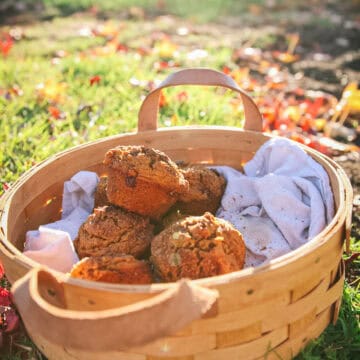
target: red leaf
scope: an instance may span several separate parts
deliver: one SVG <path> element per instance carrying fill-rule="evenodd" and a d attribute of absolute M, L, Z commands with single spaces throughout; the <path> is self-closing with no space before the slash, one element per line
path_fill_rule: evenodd
<path fill-rule="evenodd" d="M 159 71 L 166 69 L 170 67 L 170 63 L 167 61 L 156 61 L 154 64 L 154 69 L 158 70 Z"/>
<path fill-rule="evenodd" d="M 307 102 L 308 106 L 307 111 L 313 118 L 317 117 L 319 114 L 319 112 L 324 103 L 324 98 L 322 97 L 317 97 L 314 102 L 310 101 Z"/>
<path fill-rule="evenodd" d="M 305 116 L 300 119 L 299 124 L 301 128 L 304 132 L 310 132 L 310 130 L 314 127 L 314 123 L 311 117 L 307 114 Z"/>
<path fill-rule="evenodd" d="M 126 45 L 119 43 L 118 45 L 117 43 L 116 51 L 125 53 L 129 51 L 129 49 Z"/>
<path fill-rule="evenodd" d="M 52 117 L 56 119 L 60 119 L 62 117 L 62 113 L 61 113 L 60 109 L 55 106 L 49 106 L 48 109 L 49 112 Z"/>
<path fill-rule="evenodd" d="M 328 148 L 320 143 L 317 139 L 313 139 L 306 143 L 306 145 L 326 155 L 329 155 L 330 152 Z"/>
<path fill-rule="evenodd" d="M 90 86 L 94 85 L 95 84 L 99 84 L 101 80 L 101 77 L 99 75 L 95 75 L 95 76 L 90 77 L 89 82 L 90 82 Z"/>
<path fill-rule="evenodd" d="M 227 75 L 230 75 L 231 73 L 231 69 L 227 66 L 223 66 L 222 71 L 224 73 Z"/>
<path fill-rule="evenodd" d="M 0 40 L 0 50 L 2 54 L 4 57 L 7 56 L 13 45 L 13 40 L 9 34 L 7 34 L 1 39 Z"/>
<path fill-rule="evenodd" d="M 10 306 L 11 302 L 10 298 L 10 294 L 9 290 L 8 290 L 4 288 L 0 287 L 0 306 Z"/>

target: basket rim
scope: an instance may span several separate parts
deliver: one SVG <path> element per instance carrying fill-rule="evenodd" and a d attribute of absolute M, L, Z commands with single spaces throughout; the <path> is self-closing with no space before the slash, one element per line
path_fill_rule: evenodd
<path fill-rule="evenodd" d="M 1 214 L 0 221 L 1 228 L 0 237 L 0 242 L 6 249 L 10 253 L 14 256 L 14 260 L 18 261 L 30 269 L 36 267 L 41 267 L 52 273 L 56 278 L 69 284 L 106 291 L 135 292 L 158 292 L 168 289 L 175 283 L 153 283 L 149 285 L 140 285 L 112 284 L 101 282 L 97 282 L 73 278 L 68 274 L 54 270 L 27 257 L 11 242 L 6 237 L 6 232 L 4 229 L 3 222 L 6 226 L 8 210 L 11 205 L 12 198 L 16 193 L 20 185 L 50 163 L 68 154 L 93 145 L 93 144 L 130 136 L 137 136 L 140 132 L 128 132 L 120 134 L 113 135 L 84 143 L 64 150 L 53 155 L 45 159 L 24 172 L 0 198 L 0 210 Z M 345 197 L 349 195 L 338 172 L 343 171 L 339 165 L 325 155 L 304 145 L 289 139 L 288 140 L 299 146 L 310 155 L 315 156 L 315 161 L 319 158 L 325 163 L 328 170 L 333 172 L 338 182 L 339 188 L 339 205 L 332 219 L 326 227 L 312 239 L 299 247 L 298 248 L 256 267 L 250 267 L 230 273 L 216 276 L 192 280 L 191 281 L 200 286 L 215 286 L 231 282 L 250 277 L 259 273 L 266 272 L 277 269 L 295 261 L 301 257 L 315 250 L 323 244 L 327 242 L 326 235 L 331 232 L 337 231 L 345 221 L 348 211 L 344 211 L 345 203 Z M 192 125 L 188 126 L 179 126 L 168 128 L 161 128 L 140 133 L 149 135 L 154 134 L 170 132 L 201 130 L 212 131 L 228 131 L 233 133 L 242 132 L 252 133 L 256 136 L 262 136 L 269 139 L 276 138 L 285 138 L 280 136 L 228 126 L 206 125 Z"/>

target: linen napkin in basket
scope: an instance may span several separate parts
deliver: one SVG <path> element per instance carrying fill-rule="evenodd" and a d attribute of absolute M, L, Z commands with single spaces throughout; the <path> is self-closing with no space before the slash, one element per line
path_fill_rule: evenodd
<path fill-rule="evenodd" d="M 96 173 L 87 171 L 80 171 L 69 180 L 64 183 L 62 207 L 62 219 L 53 223 L 40 226 L 38 230 L 28 231 L 26 235 L 26 239 L 24 249 L 24 254 L 32 259 L 57 271 L 66 272 L 70 271 L 73 265 L 79 260 L 73 245 L 73 241 L 77 235 L 79 227 L 87 218 L 93 210 L 94 202 L 94 192 L 99 180 Z"/>
<path fill-rule="evenodd" d="M 226 166 L 215 167 L 227 179 L 227 186 L 217 216 L 229 221 L 243 234 L 247 249 L 245 267 L 256 266 L 297 248 L 314 237 L 327 225 L 334 215 L 333 195 L 331 189 L 328 176 L 323 167 L 315 161 L 300 147 L 285 138 L 274 138 L 262 145 L 253 158 L 244 167 L 244 174 Z"/>

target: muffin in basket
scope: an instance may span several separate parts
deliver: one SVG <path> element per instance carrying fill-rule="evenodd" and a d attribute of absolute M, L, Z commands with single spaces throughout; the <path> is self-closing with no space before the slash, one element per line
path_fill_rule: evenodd
<path fill-rule="evenodd" d="M 179 200 L 174 206 L 181 214 L 196 215 L 202 215 L 207 211 L 215 214 L 220 204 L 226 185 L 226 181 L 224 177 L 219 174 L 216 170 L 208 168 L 202 165 L 193 165 L 181 168 L 181 170 L 185 178 L 189 183 L 189 191 L 180 195 Z"/>
<path fill-rule="evenodd" d="M 180 194 L 188 190 L 188 183 L 177 166 L 167 155 L 160 151 L 142 146 L 120 146 L 108 151 L 105 156 L 104 163 L 108 168 L 108 175 L 107 194 L 108 198 L 111 203 L 136 213 L 156 219 L 159 219 L 177 200 Z"/>
<path fill-rule="evenodd" d="M 106 192 L 107 186 L 107 176 L 102 176 L 96 188 L 94 195 L 94 208 L 100 207 L 102 206 L 111 205 L 107 197 L 107 190 Z"/>
<path fill-rule="evenodd" d="M 94 211 L 80 227 L 77 238 L 74 241 L 75 248 L 80 258 L 110 254 L 114 255 L 123 254 L 132 255 L 137 258 L 143 255 L 149 246 L 153 235 L 153 226 L 148 219 L 141 216 L 113 206 L 105 206 L 94 209 Z"/>
<path fill-rule="evenodd" d="M 191 216 L 174 223 L 153 238 L 151 245 L 151 261 L 154 267 L 156 275 L 165 281 L 175 281 L 181 278 L 189 278 L 194 279 L 207 277 L 224 274 L 242 269 L 244 264 L 245 256 L 245 245 L 241 234 L 231 224 L 224 220 L 216 218 L 210 213 L 206 213 L 202 216 Z"/>
<path fill-rule="evenodd" d="M 150 284 L 152 281 L 152 276 L 150 266 L 148 262 L 144 260 L 138 260 L 130 255 L 118 255 L 114 256 L 108 255 L 106 256 L 88 257 L 84 258 L 72 268 L 70 275 L 75 278 L 79 278 L 87 280 L 99 281 L 112 283 L 131 284 Z"/>

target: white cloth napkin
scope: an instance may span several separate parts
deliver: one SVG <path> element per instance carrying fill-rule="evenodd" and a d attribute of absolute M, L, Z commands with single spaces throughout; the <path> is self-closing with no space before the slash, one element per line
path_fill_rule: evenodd
<path fill-rule="evenodd" d="M 69 180 L 64 183 L 62 207 L 62 219 L 53 223 L 40 226 L 38 230 L 28 231 L 26 235 L 26 239 L 24 247 L 24 254 L 32 259 L 57 271 L 66 272 L 70 271 L 73 265 L 79 261 L 72 242 L 76 237 L 80 226 L 87 218 L 93 210 L 94 202 L 94 192 L 99 180 L 96 173 L 87 171 L 80 171 Z"/>
<path fill-rule="evenodd" d="M 253 159 L 244 166 L 244 174 L 225 166 L 215 167 L 227 179 L 227 186 L 216 216 L 228 220 L 243 234 L 248 252 L 245 261 L 245 267 L 256 266 L 297 248 L 311 239 L 321 231 L 333 217 L 334 212 L 333 197 L 327 173 L 320 164 L 316 162 L 301 148 L 287 139 L 277 138 L 268 141 L 257 151 Z"/>
<path fill-rule="evenodd" d="M 39 230 L 32 231 L 28 231 L 26 235 L 26 240 L 24 250 L 24 254 L 33 260 L 38 262 L 60 272 L 69 272 L 74 264 L 79 261 L 78 257 L 75 251 L 73 243 L 67 232 L 62 231 L 49 228 L 45 226 L 39 226 Z"/>
<path fill-rule="evenodd" d="M 80 208 L 85 210 L 89 213 L 91 213 L 93 209 L 94 205 L 94 192 L 98 183 L 99 179 L 96 173 L 87 171 L 80 171 L 73 176 L 70 180 L 64 183 L 64 189 L 62 205 L 62 211 L 63 209 L 62 217 L 65 218 L 76 208 Z"/>

